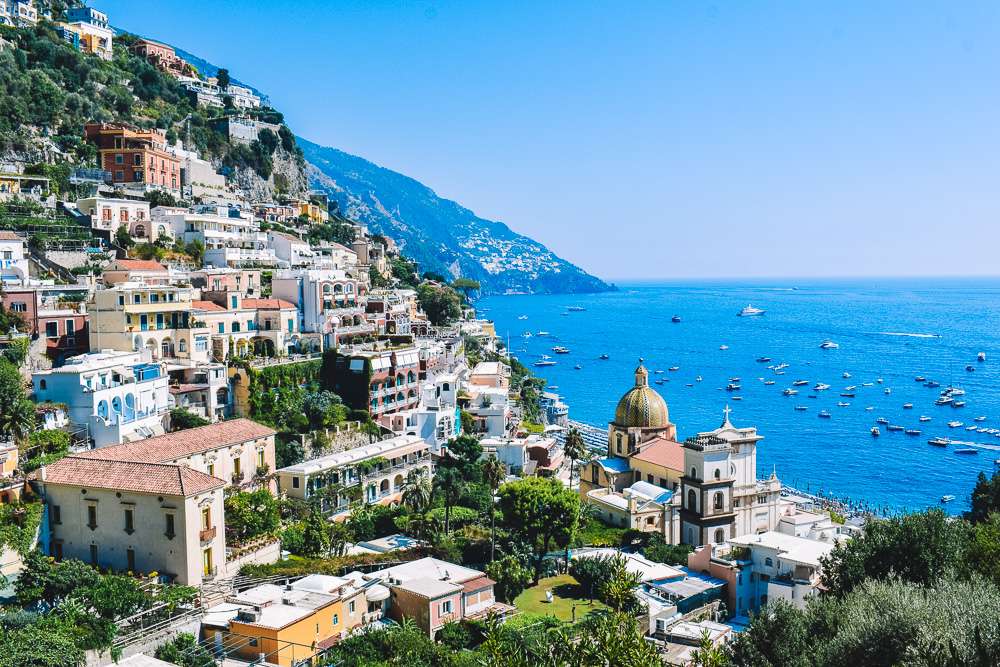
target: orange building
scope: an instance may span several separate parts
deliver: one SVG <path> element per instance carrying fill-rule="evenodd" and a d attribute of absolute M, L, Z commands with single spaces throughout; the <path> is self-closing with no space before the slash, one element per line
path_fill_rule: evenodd
<path fill-rule="evenodd" d="M 101 169 L 111 173 L 114 184 L 141 188 L 145 190 L 162 189 L 179 195 L 181 182 L 180 161 L 167 147 L 165 136 L 162 131 L 154 129 L 132 130 L 121 124 L 94 123 L 86 125 L 86 139 L 97 144 L 100 155 Z"/>

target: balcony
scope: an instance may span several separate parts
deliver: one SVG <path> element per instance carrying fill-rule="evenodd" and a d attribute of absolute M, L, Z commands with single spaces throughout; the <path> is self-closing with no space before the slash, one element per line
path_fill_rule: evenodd
<path fill-rule="evenodd" d="M 203 570 L 202 581 L 209 581 L 215 578 L 218 574 L 218 566 L 214 566 L 210 568 L 206 568 Z"/>
<path fill-rule="evenodd" d="M 214 538 L 216 535 L 217 528 L 214 526 L 206 529 L 201 530 L 199 534 L 199 540 L 202 542 L 206 542 Z"/>

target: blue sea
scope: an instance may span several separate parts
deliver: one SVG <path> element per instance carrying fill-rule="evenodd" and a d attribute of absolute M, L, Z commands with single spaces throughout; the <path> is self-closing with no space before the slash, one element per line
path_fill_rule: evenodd
<path fill-rule="evenodd" d="M 570 418 L 602 427 L 612 420 L 618 399 L 634 384 L 633 373 L 641 357 L 650 374 L 650 385 L 664 396 L 680 440 L 720 425 L 726 405 L 732 409 L 731 421 L 739 427 L 755 426 L 764 438 L 758 448 L 758 473 L 763 477 L 775 469 L 785 484 L 898 510 L 942 506 L 951 512 L 965 511 L 979 471 L 992 472 L 1000 455 L 1000 437 L 965 430 L 964 425 L 1000 429 L 1000 279 L 870 279 L 840 280 L 711 281 L 621 285 L 621 291 L 590 295 L 526 295 L 486 297 L 475 303 L 483 316 L 495 322 L 498 336 L 509 339 L 512 354 L 529 366 L 547 353 L 558 365 L 534 369 L 570 406 Z M 965 407 L 935 406 L 934 401 L 948 385 L 965 390 Z M 881 424 L 879 438 L 869 432 L 881 416 L 892 424 L 922 431 L 918 437 L 889 431 Z M 736 317 L 748 303 L 767 312 L 761 317 Z M 965 443 L 941 448 L 927 444 L 935 436 Z M 796 396 L 781 395 L 796 380 L 809 380 Z M 941 388 L 929 388 L 914 379 L 919 376 L 941 383 Z M 978 455 L 955 454 L 959 447 L 976 447 Z M 732 378 L 739 378 L 740 392 L 725 391 Z M 818 347 L 827 337 L 839 345 L 838 350 Z M 787 363 L 783 376 L 765 366 Z M 839 396 L 850 385 L 856 386 L 853 399 Z M 831 385 L 829 391 L 812 391 L 817 381 Z M 572 352 L 557 355 L 550 349 L 560 344 Z M 957 500 L 941 506 L 940 497 L 953 494 Z M 953 419 L 965 423 L 960 429 L 946 426 Z M 817 416 L 822 409 L 833 414 L 828 420 Z M 986 353 L 986 362 L 977 362 L 977 353 Z"/>

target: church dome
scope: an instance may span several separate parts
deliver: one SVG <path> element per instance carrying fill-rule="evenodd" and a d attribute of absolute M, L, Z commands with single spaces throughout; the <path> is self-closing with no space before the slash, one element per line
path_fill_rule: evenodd
<path fill-rule="evenodd" d="M 615 424 L 620 427 L 665 428 L 669 423 L 667 406 L 664 399 L 655 391 L 648 386 L 648 372 L 641 364 L 640 359 L 640 365 L 635 372 L 635 386 L 620 399 L 615 412 Z"/>

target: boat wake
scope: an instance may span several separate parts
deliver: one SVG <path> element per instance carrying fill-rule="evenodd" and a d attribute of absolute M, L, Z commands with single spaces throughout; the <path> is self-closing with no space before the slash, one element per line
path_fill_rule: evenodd
<path fill-rule="evenodd" d="M 967 446 L 971 446 L 984 449 L 996 451 L 1000 451 L 1000 446 L 973 442 L 960 441 L 956 440 L 951 440 L 950 444 L 956 445 Z"/>
<path fill-rule="evenodd" d="M 902 336 L 907 337 L 930 338 L 939 338 L 942 336 L 939 334 L 933 334 L 911 333 L 889 332 L 872 332 L 879 335 Z"/>

